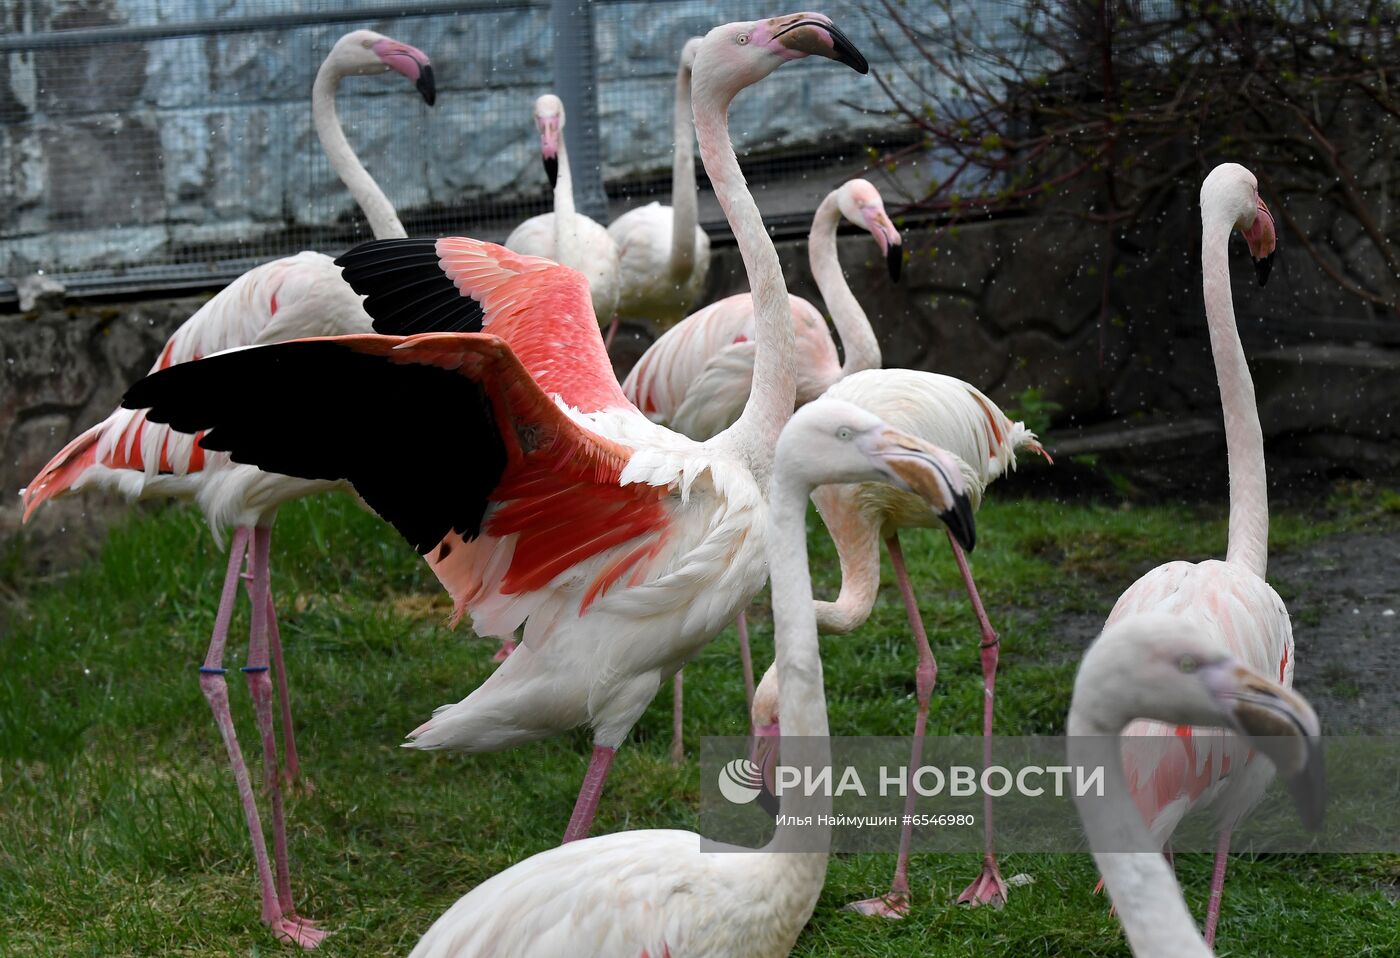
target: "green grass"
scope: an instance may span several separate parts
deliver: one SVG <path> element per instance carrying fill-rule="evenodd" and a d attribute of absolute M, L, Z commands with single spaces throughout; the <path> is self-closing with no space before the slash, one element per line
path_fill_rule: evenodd
<path fill-rule="evenodd" d="M 8 630 L 0 644 L 0 955 L 261 955 L 287 953 L 258 925 L 251 858 L 226 762 L 194 673 L 210 630 L 225 560 L 193 513 L 174 511 L 140 513 L 111 534 L 99 558 L 70 574 L 33 582 L 9 555 L 0 570 Z M 274 543 L 274 574 L 304 762 L 316 791 L 290 801 L 289 820 L 299 906 L 337 931 L 321 951 L 328 956 L 404 954 L 437 915 L 476 882 L 558 841 L 586 762 L 589 739 L 582 731 L 503 754 L 469 757 L 403 751 L 396 745 L 439 704 L 460 699 L 489 674 L 492 645 L 442 625 L 449 608 L 425 566 L 376 519 L 343 500 L 326 499 L 283 509 Z M 996 724 L 1003 735 L 1060 732 L 1080 646 L 1131 579 L 1160 561 L 1220 554 L 1225 529 L 1218 509 L 1069 505 L 993 498 L 980 515 L 975 571 L 1003 643 Z M 1128 953 L 1085 856 L 1005 856 L 1002 872 L 1034 875 L 1001 914 L 947 904 L 976 871 L 975 856 L 916 856 L 911 872 L 916 905 L 905 923 L 880 924 L 838 911 L 841 903 L 885 889 L 893 855 L 836 857 L 814 919 L 797 946 L 800 955 L 1104 956 Z M 1400 955 L 1400 919 L 1390 896 L 1400 882 L 1398 858 L 1274 856 L 1232 863 L 1222 926 L 1222 955 Z M 888 580 L 872 620 L 859 635 L 823 644 L 834 734 L 907 735 L 914 713 L 913 659 L 899 596 Z M 915 534 L 904 539 L 940 668 L 929 731 L 973 735 L 979 728 L 980 675 L 974 625 L 942 537 Z M 669 765 L 669 695 L 650 708 L 618 757 L 595 831 L 696 824 L 697 768 Z M 746 725 L 732 629 L 705 650 L 687 671 L 689 751 L 703 734 L 743 734 Z M 1397 496 L 1351 488 L 1309 515 L 1279 514 L 1272 531 L 1276 549 L 1300 549 L 1320 537 L 1356 527 L 1396 527 Z M 1204 856 L 1179 856 L 1179 869 L 1191 905 L 1201 912 L 1210 865 Z M 229 674 L 240 739 L 255 765 L 257 746 L 246 690 Z M 832 593 L 834 557 L 823 534 L 812 535 L 819 592 Z M 771 620 L 761 607 L 752 617 L 758 667 L 771 659 Z M 242 662 L 247 619 L 240 608 L 227 666 Z"/>

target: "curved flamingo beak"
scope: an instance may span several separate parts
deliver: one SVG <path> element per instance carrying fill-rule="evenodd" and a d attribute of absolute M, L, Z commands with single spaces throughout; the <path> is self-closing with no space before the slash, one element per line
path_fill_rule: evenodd
<path fill-rule="evenodd" d="M 1251 254 L 1255 261 L 1255 266 L 1258 283 L 1261 287 L 1265 285 L 1270 274 L 1276 247 L 1276 234 L 1274 220 L 1264 201 L 1260 198 L 1254 223 L 1243 232 Z"/>
<path fill-rule="evenodd" d="M 430 61 L 426 54 L 410 45 L 386 38 L 375 42 L 371 48 L 385 65 L 409 79 L 429 106 L 434 105 L 436 95 L 434 75 Z"/>
<path fill-rule="evenodd" d="M 1301 695 L 1237 662 L 1227 660 L 1205 668 L 1203 680 L 1225 713 L 1232 719 L 1236 730 L 1248 737 L 1251 743 L 1269 757 L 1285 780 L 1305 827 L 1315 831 L 1322 826 L 1326 804 L 1325 769 L 1320 741 L 1320 723 L 1313 709 Z"/>
<path fill-rule="evenodd" d="M 755 727 L 750 759 L 761 771 L 764 788 L 758 799 L 766 811 L 776 815 L 775 770 L 778 757 L 780 737 L 780 725 L 777 720 L 769 724 Z"/>
<path fill-rule="evenodd" d="M 862 211 L 867 230 L 872 234 L 886 259 L 888 271 L 892 281 L 898 283 L 901 276 L 903 259 L 902 237 L 889 218 L 885 210 L 879 207 L 867 206 Z"/>
<path fill-rule="evenodd" d="M 536 122 L 540 137 L 540 146 L 543 165 L 552 189 L 556 186 L 558 173 L 558 156 L 561 131 L 558 117 L 537 117 Z"/>
<path fill-rule="evenodd" d="M 955 459 L 946 451 L 900 431 L 888 428 L 876 432 L 873 439 L 865 440 L 865 452 L 872 462 L 884 469 L 895 485 L 917 495 L 928 503 L 962 549 L 969 554 L 974 550 L 976 542 L 975 521 L 962 473 Z"/>
<path fill-rule="evenodd" d="M 754 30 L 753 40 L 788 60 L 810 55 L 819 55 L 845 64 L 862 74 L 869 73 L 868 62 L 851 41 L 825 15 L 817 13 L 799 13 L 767 20 Z"/>

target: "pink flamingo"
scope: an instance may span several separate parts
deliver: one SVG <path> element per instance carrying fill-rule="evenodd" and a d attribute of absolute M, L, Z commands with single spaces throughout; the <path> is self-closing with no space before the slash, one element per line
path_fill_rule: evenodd
<path fill-rule="evenodd" d="M 297 915 L 293 905 L 271 704 L 270 665 L 276 670 L 286 762 L 283 777 L 291 785 L 300 775 L 285 669 L 268 576 L 271 524 L 279 504 L 336 486 L 332 483 L 277 476 L 205 451 L 195 437 L 174 432 L 138 411 L 119 409 L 65 446 L 24 490 L 25 522 L 45 500 L 89 488 L 105 489 L 130 499 L 175 498 L 195 500 L 214 531 L 235 527 L 213 636 L 200 672 L 200 686 L 212 709 L 229 755 L 251 839 L 262 893 L 261 919 L 277 937 L 313 949 L 327 933 Z M 235 280 L 181 325 L 166 343 L 152 371 L 173 367 L 222 350 L 307 336 L 371 330 L 371 319 L 331 258 L 316 252 L 305 252 L 253 268 Z M 343 35 L 319 69 L 311 92 L 315 127 L 333 166 L 359 204 L 377 238 L 406 235 L 392 205 L 356 157 L 340 127 L 334 96 L 343 77 L 395 71 L 413 82 L 428 105 L 435 101 L 434 77 L 428 57 L 415 48 L 365 29 Z M 254 702 L 264 753 L 264 776 L 272 811 L 276 878 L 274 883 L 253 791 L 229 711 L 223 654 L 244 558 L 252 617 L 248 660 L 243 669 Z M 243 393 L 251 381 L 235 385 L 231 396 Z"/>
<path fill-rule="evenodd" d="M 764 491 L 779 431 L 793 409 L 792 336 L 779 260 L 743 180 L 728 133 L 727 112 L 732 97 L 789 60 L 817 54 L 867 72 L 866 60 L 824 15 L 804 13 L 712 30 L 698 54 L 694 71 L 697 130 L 702 158 L 738 240 L 759 305 L 760 352 L 750 404 L 732 428 L 703 445 L 652 423 L 627 401 L 612 372 L 582 273 L 468 238 L 368 243 L 339 260 L 381 328 L 407 331 L 419 324 L 484 332 L 342 337 L 242 350 L 162 371 L 132 387 L 124 401 L 183 432 L 210 430 L 200 444 L 290 475 L 344 478 L 422 553 L 479 634 L 507 637 L 524 623 L 523 643 L 483 685 L 412 732 L 413 748 L 495 751 L 588 724 L 596 744 L 564 841 L 587 835 L 614 753 L 659 687 L 746 605 L 767 576 L 763 547 Z M 228 387 L 244 380 L 268 384 L 266 391 L 234 401 Z M 960 512 L 952 527 L 969 536 Z"/>
<path fill-rule="evenodd" d="M 617 245 L 604 227 L 590 218 L 575 211 L 570 168 L 564 135 L 565 115 L 562 101 L 554 94 L 544 94 L 535 101 L 534 116 L 540 139 L 541 156 L 553 190 L 554 211 L 527 219 L 513 230 L 505 242 L 506 248 L 519 253 L 550 259 L 583 272 L 588 279 L 593 309 L 600 322 L 610 320 L 616 312 L 621 285 Z"/>
<path fill-rule="evenodd" d="M 714 958 L 774 958 L 788 954 L 817 902 L 825 876 L 830 827 L 790 825 L 800 817 L 830 814 L 830 798 L 789 788 L 781 797 L 781 820 L 770 843 L 760 850 L 730 848 L 731 854 L 702 851 L 701 835 L 677 830 L 629 831 L 586 839 L 537 854 L 478 885 L 443 914 L 419 942 L 409 958 L 468 958 L 487 955 L 573 956 L 704 955 Z M 803 763 L 830 764 L 827 715 L 807 558 L 806 513 L 809 494 L 821 482 L 886 481 L 921 497 L 932 511 L 957 511 L 963 492 L 957 468 L 942 451 L 892 429 L 861 408 L 823 398 L 796 413 L 780 435 L 770 488 L 766 540 L 771 571 L 775 641 L 789 733 L 806 737 Z"/>
<path fill-rule="evenodd" d="M 710 263 L 710 240 L 698 223 L 698 198 L 694 161 L 694 125 L 691 102 L 692 69 L 701 38 L 690 38 L 683 48 L 676 80 L 673 123 L 674 137 L 671 201 L 669 208 L 654 202 L 629 211 L 611 222 L 607 229 L 619 250 L 621 289 L 617 312 L 605 342 L 610 343 L 620 317 L 651 320 L 664 328 L 675 324 L 687 313 L 703 290 Z"/>
<path fill-rule="evenodd" d="M 1267 276 L 1276 240 L 1272 217 L 1259 195 L 1255 176 L 1239 164 L 1225 163 L 1212 170 L 1201 187 L 1203 294 L 1224 416 L 1229 474 L 1229 530 L 1226 560 L 1166 563 L 1141 576 L 1118 600 L 1107 621 L 1107 628 L 1149 613 L 1170 613 L 1191 624 L 1248 667 L 1276 677 L 1284 687 L 1291 687 L 1295 665 L 1294 646 L 1288 614 L 1282 599 L 1264 579 L 1267 561 L 1268 513 L 1263 442 L 1251 379 L 1235 323 L 1229 275 L 1228 244 L 1232 230 L 1240 229 L 1258 266 L 1261 285 Z M 1250 746 L 1218 729 L 1167 726 L 1142 721 L 1128 727 L 1124 761 L 1136 800 L 1156 841 L 1165 848 L 1175 827 L 1192 807 L 1212 807 L 1220 821 L 1205 929 L 1205 943 L 1213 945 L 1219 914 L 1232 827 L 1257 803 L 1273 775 L 1270 765 L 1252 760 Z"/>
<path fill-rule="evenodd" d="M 938 374 L 904 369 L 871 369 L 847 376 L 824 394 L 859 405 L 903 430 L 948 451 L 957 460 L 974 509 L 979 508 L 986 486 L 1015 466 L 1015 450 L 1022 448 L 1044 455 L 1043 449 L 1023 423 L 1010 421 L 992 401 L 966 382 Z M 836 602 L 817 602 L 818 623 L 824 632 L 843 634 L 859 629 L 872 611 L 879 585 L 879 542 L 883 539 L 895 571 L 917 649 L 916 689 L 918 708 L 913 739 L 913 765 L 918 765 L 937 669 L 902 554 L 897 532 L 902 528 L 940 528 L 943 524 L 914 498 L 882 485 L 823 487 L 813 498 L 838 550 L 843 581 Z M 984 678 L 983 715 L 984 761 L 990 764 L 994 685 L 998 656 L 998 638 L 990 624 L 961 545 L 950 535 L 950 545 L 981 630 L 981 659 Z M 901 918 L 909 911 L 908 861 L 913 827 L 904 827 L 894 877 L 888 894 L 852 903 L 847 907 L 864 914 L 889 918 Z M 981 874 L 958 896 L 960 904 L 1004 904 L 1007 892 L 995 859 L 990 799 L 984 806 L 986 845 Z M 764 688 L 777 679 L 771 667 L 756 692 L 752 722 L 759 737 L 779 733 L 776 690 Z"/>
<path fill-rule="evenodd" d="M 1208 958 L 1212 953 L 1192 920 L 1171 869 L 1161 855 L 1136 851 L 1160 843 L 1160 836 L 1150 834 L 1128 794 L 1130 783 L 1123 766 L 1142 737 L 1125 746 L 1123 764 L 1104 754 L 1101 741 L 1116 739 L 1133 720 L 1146 715 L 1160 723 L 1187 723 L 1232 728 L 1269 759 L 1287 777 L 1306 827 L 1320 826 L 1324 807 L 1318 719 L 1303 697 L 1247 665 L 1225 650 L 1218 630 L 1198 615 L 1140 611 L 1107 626 L 1083 657 L 1067 720 L 1070 764 L 1105 768 L 1104 797 L 1081 799 L 1080 812 L 1095 860 L 1106 880 L 1133 953 L 1137 958 Z"/>
<path fill-rule="evenodd" d="M 738 418 L 751 388 L 756 350 L 754 300 L 750 293 L 737 294 L 703 308 L 660 337 L 631 370 L 622 387 L 628 398 L 654 420 L 701 441 L 717 434 Z M 899 278 L 903 252 L 901 238 L 886 213 L 879 191 L 865 179 L 852 179 L 827 195 L 816 210 L 809 236 L 809 265 L 847 353 L 843 364 L 839 359 L 824 317 L 810 301 L 789 294 L 789 305 L 797 348 L 797 401 L 800 406 L 814 399 L 845 375 L 881 365 L 879 347 L 865 314 L 845 280 L 837 255 L 837 228 L 842 218 L 872 233 L 895 281 Z M 736 618 L 747 709 L 753 711 L 754 680 L 745 614 Z M 674 676 L 672 758 L 678 762 L 683 758 L 682 735 L 683 671 Z"/>

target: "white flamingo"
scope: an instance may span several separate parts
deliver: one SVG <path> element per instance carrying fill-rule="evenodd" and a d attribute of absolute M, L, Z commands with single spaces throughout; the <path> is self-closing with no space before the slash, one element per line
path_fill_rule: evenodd
<path fill-rule="evenodd" d="M 739 417 L 751 388 L 757 344 L 753 295 L 743 292 L 712 304 L 689 316 L 658 339 L 632 368 L 622 386 L 629 399 L 653 420 L 700 441 L 720 433 Z M 810 301 L 790 294 L 788 298 L 796 344 L 797 404 L 810 402 L 843 376 L 880 365 L 880 351 L 873 330 L 844 277 L 837 254 L 837 229 L 843 217 L 873 235 L 894 280 L 898 281 L 903 253 L 901 237 L 888 217 L 878 190 L 865 179 L 852 179 L 827 195 L 816 211 L 808 238 L 809 265 L 846 351 L 844 363 L 839 358 L 823 315 Z M 754 681 L 746 617 L 742 612 L 736 620 L 747 709 L 752 712 Z M 674 676 L 672 759 L 682 761 L 683 671 Z"/>
<path fill-rule="evenodd" d="M 570 166 L 564 137 L 565 115 L 562 101 L 554 94 L 546 94 L 536 98 L 533 113 L 540 140 L 541 155 L 553 190 L 554 212 L 533 216 L 516 227 L 507 238 L 504 246 L 516 252 L 549 259 L 582 272 L 588 279 L 594 312 L 599 322 L 608 322 L 616 313 L 621 286 L 618 247 L 605 227 L 575 210 Z"/>
<path fill-rule="evenodd" d="M 1237 741 L 1268 755 L 1271 773 L 1274 765 L 1287 776 L 1306 826 L 1316 829 L 1322 822 L 1323 796 L 1318 719 L 1304 698 L 1235 658 L 1217 630 L 1196 615 L 1142 611 L 1108 625 L 1082 659 L 1066 724 L 1071 765 L 1104 768 L 1103 798 L 1078 798 L 1080 813 L 1096 863 L 1103 875 L 1136 958 L 1208 958 L 1212 953 L 1189 914 L 1169 864 L 1160 854 L 1144 850 L 1159 846 L 1159 837 L 1149 833 L 1129 794 L 1130 786 L 1120 759 L 1102 744 L 1116 739 L 1132 720 L 1149 716 L 1171 735 L 1168 723 L 1229 728 L 1248 737 Z"/>
<path fill-rule="evenodd" d="M 700 441 L 717 434 L 738 418 L 751 387 L 756 348 L 754 303 L 751 293 L 738 293 L 693 313 L 658 339 L 637 362 L 622 385 L 629 399 L 651 418 Z M 846 353 L 842 363 L 822 313 L 807 299 L 788 296 L 798 355 L 797 404 L 813 400 L 846 375 L 881 366 L 880 348 L 866 315 L 846 281 L 837 254 L 837 230 L 842 218 L 871 233 L 888 265 L 892 279 L 898 281 L 903 257 L 902 239 L 888 217 L 878 190 L 865 179 L 852 179 L 827 195 L 817 209 L 809 234 L 808 252 L 811 271 Z"/>
<path fill-rule="evenodd" d="M 158 373 L 133 387 L 124 401 L 183 431 L 211 430 L 201 444 L 288 474 L 345 479 L 420 551 L 480 634 L 506 637 L 525 624 L 523 643 L 482 686 L 411 733 L 414 747 L 490 752 L 590 724 L 596 746 L 564 840 L 586 836 L 614 753 L 661 685 L 745 606 L 767 577 L 763 544 L 765 493 L 779 431 L 793 409 L 792 336 L 778 257 L 744 181 L 727 131 L 731 98 L 787 61 L 815 54 L 867 71 L 865 59 L 823 15 L 805 13 L 717 28 L 705 38 L 694 67 L 694 91 L 700 152 L 738 241 L 759 305 L 759 353 L 750 403 L 734 427 L 703 445 L 651 422 L 627 401 L 611 370 L 583 275 L 566 267 L 465 238 L 367 243 L 339 260 L 379 323 L 410 328 L 426 302 L 455 299 L 460 311 L 433 320 L 483 333 L 343 337 L 238 351 Z M 226 386 L 247 379 L 267 384 L 265 393 L 232 401 Z M 949 520 L 968 543 L 965 509 Z"/>
<path fill-rule="evenodd" d="M 275 668 L 282 715 L 286 782 L 297 781 L 299 767 L 279 633 L 268 578 L 271 523 L 279 504 L 328 488 L 333 484 L 270 474 L 199 448 L 197 436 L 183 435 L 148 419 L 141 411 L 120 408 L 65 446 L 24 490 L 25 520 L 46 500 L 88 488 L 104 489 L 131 499 L 176 498 L 196 500 L 216 536 L 223 528 L 235 527 L 214 633 L 200 672 L 200 685 L 214 712 L 233 769 L 252 842 L 262 894 L 261 917 L 277 937 L 311 948 L 326 934 L 297 916 L 293 907 L 270 697 L 269 665 Z M 231 348 L 276 342 L 298 337 L 371 331 L 371 319 L 331 258 L 316 252 L 304 252 L 252 268 L 215 296 L 177 329 L 164 346 L 152 372 Z M 393 207 L 355 155 L 340 126 L 335 106 L 335 93 L 343 77 L 395 71 L 412 81 L 428 105 L 435 101 L 434 77 L 428 57 L 418 49 L 367 30 L 355 30 L 339 39 L 319 69 L 312 89 L 312 113 L 320 140 L 334 168 L 361 207 L 376 237 L 389 238 L 406 235 Z M 247 557 L 252 623 L 248 663 L 243 669 L 255 704 L 264 752 L 264 771 L 273 815 L 275 887 L 253 791 L 230 716 L 222 660 L 240 572 Z M 252 380 L 238 385 L 239 392 L 260 387 Z"/>
<path fill-rule="evenodd" d="M 592 838 L 539 853 L 482 883 L 452 906 L 421 939 L 409 958 L 469 958 L 482 955 L 593 956 L 597 958 L 675 955 L 758 958 L 787 955 L 813 910 L 825 879 L 830 827 L 780 824 L 764 850 L 717 849 L 702 851 L 700 835 L 678 830 L 631 831 Z M 890 428 L 857 406 L 821 399 L 798 412 L 781 433 L 770 488 L 766 538 L 771 573 L 775 644 L 789 734 L 808 737 L 801 764 L 830 764 L 826 707 L 808 567 L 805 517 L 808 497 L 815 486 L 827 482 L 884 481 L 921 496 L 934 511 L 952 511 L 963 492 L 957 469 L 945 453 Z M 830 798 L 787 788 L 780 798 L 781 823 L 831 813 Z"/>
<path fill-rule="evenodd" d="M 698 223 L 698 199 L 694 155 L 694 125 L 691 101 L 692 69 L 701 38 L 690 38 L 683 47 L 676 80 L 673 123 L 674 146 L 670 207 L 654 202 L 629 211 L 614 220 L 607 229 L 619 249 L 621 289 L 617 312 L 607 338 L 610 342 L 619 318 L 651 320 L 665 329 L 683 318 L 702 292 L 710 263 L 710 240 Z"/>
<path fill-rule="evenodd" d="M 1212 170 L 1201 187 L 1203 292 L 1207 321 L 1223 407 L 1229 474 L 1229 530 L 1226 560 L 1167 563 L 1144 574 L 1119 598 L 1106 623 L 1111 626 L 1148 612 L 1172 613 L 1190 621 L 1251 669 L 1275 676 L 1285 687 L 1292 684 L 1295 661 L 1290 622 L 1283 600 L 1265 580 L 1268 539 L 1268 511 L 1263 440 L 1251 379 L 1235 323 L 1230 283 L 1228 245 L 1232 230 L 1241 230 L 1258 265 L 1261 284 L 1267 275 L 1275 245 L 1274 221 L 1259 195 L 1255 176 L 1239 164 L 1225 163 Z M 1273 775 L 1269 765 L 1252 760 L 1247 747 L 1217 730 L 1184 728 L 1177 730 L 1146 722 L 1129 727 L 1127 735 L 1143 737 L 1125 746 L 1125 762 L 1136 799 L 1157 842 L 1165 848 L 1176 825 L 1192 807 L 1210 806 L 1221 821 L 1205 927 L 1205 941 L 1213 945 L 1219 915 L 1231 828 L 1258 801 Z"/>

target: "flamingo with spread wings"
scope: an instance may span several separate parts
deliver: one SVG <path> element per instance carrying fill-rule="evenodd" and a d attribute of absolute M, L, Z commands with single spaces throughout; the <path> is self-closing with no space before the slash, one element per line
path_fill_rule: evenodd
<path fill-rule="evenodd" d="M 744 256 L 759 309 L 759 351 L 750 403 L 732 429 L 702 444 L 652 423 L 626 400 L 612 372 L 583 275 L 566 267 L 465 238 L 367 243 L 340 260 L 380 327 L 410 334 L 423 328 L 463 330 L 403 337 L 334 338 L 238 351 L 162 371 L 131 388 L 124 402 L 184 432 L 208 430 L 201 444 L 270 469 L 316 479 L 345 479 L 427 559 L 478 632 L 503 638 L 524 625 L 523 643 L 479 689 L 412 732 L 413 747 L 485 751 L 505 748 L 588 724 L 596 746 L 564 840 L 587 834 L 613 754 L 659 687 L 746 605 L 764 582 L 764 493 L 778 434 L 794 407 L 793 339 L 778 257 L 743 181 L 728 133 L 727 112 L 731 98 L 787 61 L 816 54 L 867 72 L 867 62 L 826 16 L 805 13 L 715 28 L 700 47 L 694 69 L 695 113 L 701 154 Z M 234 399 L 227 387 L 249 379 L 269 385 L 258 396 Z M 966 540 L 965 509 L 949 520 Z"/>
<path fill-rule="evenodd" d="M 282 652 L 268 576 L 272 521 L 279 504 L 334 487 L 333 483 L 276 475 L 204 451 L 194 436 L 177 433 L 138 410 L 120 409 L 67 444 L 23 491 L 26 521 L 45 500 L 90 488 L 110 490 L 130 499 L 175 498 L 195 500 L 214 531 L 235 527 L 213 637 L 200 671 L 200 686 L 213 711 L 233 769 L 253 846 L 262 895 L 262 919 L 278 937 L 311 949 L 326 933 L 296 915 L 293 905 L 271 704 L 270 670 L 275 670 L 281 707 L 286 783 L 298 781 L 300 771 Z M 302 337 L 372 330 L 372 321 L 330 257 L 307 251 L 255 267 L 234 280 L 179 327 L 167 342 L 151 371 L 171 368 L 223 350 Z M 331 163 L 365 214 L 376 237 L 401 237 L 406 234 L 391 203 L 356 157 L 341 128 L 335 109 L 335 93 L 343 77 L 395 72 L 411 80 L 429 106 L 435 101 L 434 77 L 428 57 L 418 49 L 365 29 L 343 35 L 319 69 L 312 90 L 312 112 L 318 135 Z M 273 818 L 275 881 L 269 864 L 260 818 L 229 710 L 223 656 L 241 569 L 247 559 L 252 616 L 248 662 L 243 668 L 254 702 L 264 753 L 264 776 Z M 230 386 L 236 397 L 256 393 L 260 383 L 248 379 Z"/>

